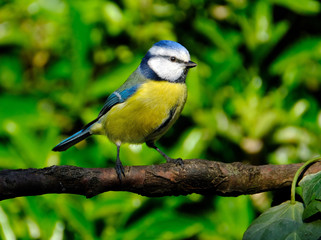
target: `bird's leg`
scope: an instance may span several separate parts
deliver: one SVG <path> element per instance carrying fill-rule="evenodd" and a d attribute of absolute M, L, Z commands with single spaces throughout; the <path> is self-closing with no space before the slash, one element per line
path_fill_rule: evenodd
<path fill-rule="evenodd" d="M 167 163 L 174 163 L 178 165 L 183 165 L 183 160 L 180 158 L 175 159 L 171 158 L 162 151 L 156 146 L 154 142 L 146 142 L 146 145 L 151 148 L 155 149 L 157 151 L 165 158 Z"/>
<path fill-rule="evenodd" d="M 120 145 L 117 145 L 117 156 L 115 168 L 116 172 L 118 176 L 118 178 L 121 182 L 122 178 L 122 174 L 125 178 L 124 168 L 122 164 L 119 156 L 120 154 Z"/>

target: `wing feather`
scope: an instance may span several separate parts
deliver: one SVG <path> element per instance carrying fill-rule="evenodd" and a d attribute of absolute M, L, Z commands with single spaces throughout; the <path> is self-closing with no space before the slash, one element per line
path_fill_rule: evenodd
<path fill-rule="evenodd" d="M 139 86 L 138 84 L 129 88 L 119 92 L 120 91 L 116 91 L 111 94 L 107 99 L 103 107 L 98 116 L 98 118 L 99 118 L 105 114 L 115 105 L 119 103 L 121 103 L 125 101 L 136 92 Z"/>

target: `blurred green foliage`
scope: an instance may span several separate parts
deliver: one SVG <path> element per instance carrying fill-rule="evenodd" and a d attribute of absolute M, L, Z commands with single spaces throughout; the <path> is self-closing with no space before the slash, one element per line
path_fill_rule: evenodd
<path fill-rule="evenodd" d="M 245 161 L 254 164 L 284 164 L 304 161 L 320 152 L 321 132 L 320 92 L 321 82 L 321 37 L 320 33 L 321 5 L 319 1 L 309 0 L 238 0 L 214 1 L 198 0 L 156 1 L 149 0 L 131 1 L 13 0 L 0 0 L 0 169 L 40 168 L 56 164 L 65 164 L 86 167 L 113 167 L 116 153 L 115 146 L 103 137 L 93 137 L 62 153 L 51 152 L 51 148 L 65 137 L 78 130 L 85 124 L 96 117 L 107 96 L 121 84 L 137 66 L 149 47 L 158 40 L 167 39 L 178 41 L 190 51 L 193 61 L 198 62 L 198 67 L 190 71 L 187 81 L 189 96 L 186 106 L 179 121 L 160 141 L 160 146 L 172 157 L 209 159 L 228 162 Z M 269 207 L 272 197 L 268 194 L 230 198 L 195 195 L 149 199 L 130 193 L 109 192 L 90 199 L 79 196 L 65 195 L 52 195 L 18 198 L 1 202 L 0 211 L 1 239 L 211 239 L 240 239 L 257 213 Z M 157 153 L 144 146 L 123 146 L 120 157 L 125 165 L 155 164 L 163 161 Z M 277 196 L 275 201 L 281 201 L 283 196 Z"/>

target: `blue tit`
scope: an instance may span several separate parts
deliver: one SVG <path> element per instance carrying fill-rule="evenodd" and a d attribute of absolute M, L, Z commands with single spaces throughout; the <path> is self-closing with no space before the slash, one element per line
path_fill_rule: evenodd
<path fill-rule="evenodd" d="M 184 106 L 187 96 L 187 91 L 185 80 L 189 69 L 197 65 L 190 60 L 190 55 L 187 49 L 177 42 L 167 40 L 163 40 L 154 44 L 149 50 L 142 60 L 138 67 L 121 86 L 108 97 L 104 105 L 97 118 L 89 123 L 81 130 L 63 141 L 53 148 L 53 151 L 64 151 L 79 142 L 92 135 L 106 135 L 117 147 L 117 156 L 115 168 L 119 179 L 125 176 L 124 169 L 119 157 L 120 147 L 122 143 L 139 144 L 146 143 L 148 147 L 154 148 L 165 158 L 167 162 L 177 162 L 182 163 L 182 159 L 173 159 L 168 156 L 157 147 L 155 143 L 173 124 L 178 118 Z"/>

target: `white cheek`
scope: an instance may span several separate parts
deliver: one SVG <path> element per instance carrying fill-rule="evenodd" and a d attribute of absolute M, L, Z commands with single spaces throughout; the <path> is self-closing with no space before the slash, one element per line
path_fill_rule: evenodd
<path fill-rule="evenodd" d="M 180 64 L 171 62 L 162 58 L 151 58 L 148 62 L 149 67 L 161 78 L 170 81 L 176 81 L 182 75 L 184 70 Z"/>

